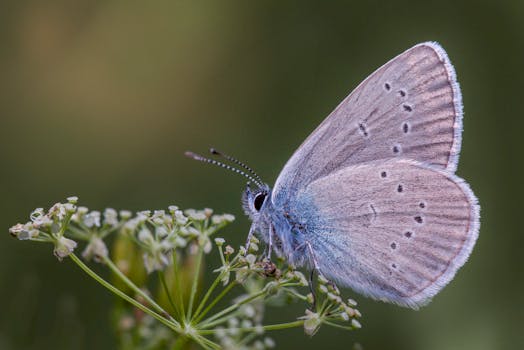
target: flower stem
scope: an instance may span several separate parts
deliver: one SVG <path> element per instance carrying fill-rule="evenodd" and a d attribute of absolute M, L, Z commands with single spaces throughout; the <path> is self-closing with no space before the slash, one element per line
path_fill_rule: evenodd
<path fill-rule="evenodd" d="M 158 275 L 165 293 L 172 308 L 175 313 L 179 316 L 180 313 L 176 305 L 173 301 L 170 290 L 169 289 L 167 285 L 165 277 L 165 273 L 161 270 L 159 272 L 158 270 Z"/>
<path fill-rule="evenodd" d="M 181 330 L 179 325 L 165 318 L 161 315 L 150 309 L 129 296 L 121 291 L 105 280 L 97 274 L 86 265 L 72 252 L 69 256 L 83 271 L 96 281 L 109 290 L 109 291 L 123 299 L 139 309 L 153 317 L 177 333 L 182 334 L 182 330 Z"/>
<path fill-rule="evenodd" d="M 212 316 L 203 322 L 201 326 L 204 328 L 206 328 L 210 327 L 214 325 L 214 320 L 216 320 L 226 314 L 235 310 L 241 306 L 259 297 L 264 295 L 266 292 L 265 290 L 262 290 L 239 302 L 223 310 Z"/>
<path fill-rule="evenodd" d="M 221 272 L 216 278 L 206 293 L 204 297 L 200 303 L 199 304 L 194 314 L 194 319 L 198 319 L 199 314 L 214 290 L 215 290 L 218 284 L 222 278 L 224 274 L 224 272 Z M 226 272 L 229 273 L 227 270 Z"/>
<path fill-rule="evenodd" d="M 203 248 L 199 247 L 197 255 L 196 267 L 192 285 L 190 297 L 187 312 L 187 321 L 189 322 L 191 319 L 193 308 L 193 306 L 196 294 L 197 293 L 198 281 L 200 277 L 200 271 L 201 265 L 203 258 Z"/>
<path fill-rule="evenodd" d="M 180 319 L 183 324 L 185 317 L 184 296 L 183 296 L 181 287 L 180 282 L 180 277 L 179 268 L 177 260 L 177 256 L 175 251 L 173 251 L 172 256 L 173 271 L 174 275 L 175 286 L 178 297 L 178 302 L 180 313 Z"/>
<path fill-rule="evenodd" d="M 323 324 L 324 323 L 328 325 L 333 327 L 342 329 L 347 330 L 353 331 L 354 329 L 351 327 L 342 325 L 332 322 L 324 320 Z"/>
<path fill-rule="evenodd" d="M 303 326 L 305 320 L 298 320 L 292 322 L 277 324 L 261 326 L 257 327 L 233 328 L 228 328 L 228 331 L 252 332 L 254 332 L 260 329 L 263 329 L 267 331 L 276 330 L 280 330 L 297 327 Z M 202 330 L 198 332 L 201 334 L 213 334 L 219 330 L 214 329 L 209 330 Z"/>
<path fill-rule="evenodd" d="M 237 281 L 234 281 L 228 285 L 206 308 L 204 311 L 203 311 L 196 317 L 194 322 L 196 323 L 200 322 L 201 319 L 222 299 L 233 287 L 237 285 Z"/>
<path fill-rule="evenodd" d="M 142 297 L 160 313 L 164 317 L 168 319 L 175 324 L 179 325 L 177 321 L 148 295 L 141 289 L 137 286 L 126 276 L 120 270 L 112 261 L 109 257 L 105 256 L 101 258 L 103 261 L 117 277 L 118 277 L 130 288 L 136 293 Z"/>

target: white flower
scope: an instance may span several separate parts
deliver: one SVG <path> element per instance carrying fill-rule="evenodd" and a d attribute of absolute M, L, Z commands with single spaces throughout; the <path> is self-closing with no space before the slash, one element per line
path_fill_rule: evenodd
<path fill-rule="evenodd" d="M 351 322 L 352 327 L 357 328 L 357 329 L 362 327 L 359 321 L 355 319 L 352 319 Z"/>
<path fill-rule="evenodd" d="M 340 317 L 343 319 L 341 320 L 348 321 L 350 317 L 349 316 L 346 312 L 342 312 L 341 314 L 340 312 Z"/>
<path fill-rule="evenodd" d="M 41 218 L 39 217 L 45 216 L 44 209 L 42 208 L 36 208 L 33 212 L 32 211 L 30 215 L 30 219 L 33 223 L 34 222 Z"/>
<path fill-rule="evenodd" d="M 265 338 L 264 339 L 264 343 L 267 348 L 274 348 L 276 344 L 275 343 L 273 339 L 268 337 L 267 337 Z"/>
<path fill-rule="evenodd" d="M 229 222 L 233 222 L 235 220 L 235 216 L 230 214 L 224 214 L 223 217 L 224 221 Z"/>
<path fill-rule="evenodd" d="M 252 254 L 250 254 L 246 256 L 246 260 L 251 267 L 256 261 L 256 256 Z"/>
<path fill-rule="evenodd" d="M 92 211 L 84 216 L 83 220 L 85 225 L 89 228 L 94 227 L 92 226 L 100 227 L 100 212 L 98 211 Z"/>
<path fill-rule="evenodd" d="M 249 304 L 242 307 L 242 311 L 246 317 L 251 318 L 253 318 L 255 315 L 255 309 L 251 304 L 250 306 Z"/>
<path fill-rule="evenodd" d="M 60 220 L 64 219 L 64 218 L 66 214 L 66 210 L 63 204 L 59 203 L 56 203 L 49 209 L 48 214 L 49 217 L 55 217 L 59 219 Z"/>
<path fill-rule="evenodd" d="M 320 318 L 318 313 L 315 313 L 310 310 L 306 310 L 306 315 L 300 318 L 305 320 L 304 325 L 304 330 L 307 335 L 313 336 L 318 330 L 321 324 L 321 318 Z"/>
<path fill-rule="evenodd" d="M 354 300 L 350 298 L 350 299 L 347 300 L 347 304 L 351 306 L 357 306 L 357 302 Z"/>
<path fill-rule="evenodd" d="M 165 226 L 157 226 L 155 229 L 156 236 L 160 238 L 163 238 L 167 236 L 169 232 Z"/>
<path fill-rule="evenodd" d="M 107 225 L 114 227 L 118 225 L 118 215 L 116 210 L 112 208 L 106 208 L 104 211 L 104 223 Z"/>
<path fill-rule="evenodd" d="M 308 282 L 304 275 L 300 272 L 298 271 L 294 271 L 294 274 L 301 286 L 308 286 L 309 283 Z"/>
<path fill-rule="evenodd" d="M 154 240 L 154 238 L 150 230 L 149 229 L 144 227 L 144 228 L 141 229 L 138 234 L 138 239 L 144 243 L 149 244 L 151 244 Z"/>
<path fill-rule="evenodd" d="M 149 210 L 143 210 L 145 211 L 139 211 L 137 214 L 137 218 L 138 216 L 142 216 L 146 218 L 147 218 L 151 216 L 151 211 Z"/>
<path fill-rule="evenodd" d="M 66 257 L 71 254 L 74 250 L 76 248 L 77 244 L 76 242 L 70 239 L 66 238 L 62 236 L 55 242 L 54 254 L 60 261 L 65 257 Z"/>
<path fill-rule="evenodd" d="M 70 203 L 66 203 L 65 205 L 64 203 L 64 207 L 66 211 L 66 212 L 70 213 L 74 213 L 76 209 L 76 206 L 74 204 Z"/>
<path fill-rule="evenodd" d="M 197 211 L 193 209 L 188 209 L 185 211 L 185 215 L 189 217 L 191 219 L 195 221 L 202 221 L 206 219 L 206 215 L 205 215 L 204 211 Z"/>
<path fill-rule="evenodd" d="M 83 206 L 79 206 L 77 209 L 75 214 L 73 214 L 72 219 L 75 222 L 80 222 L 83 216 L 88 213 L 88 208 Z"/>
<path fill-rule="evenodd" d="M 187 223 L 188 219 L 183 213 L 181 210 L 176 210 L 174 214 L 175 215 L 175 219 L 176 223 L 180 225 L 184 225 Z"/>
<path fill-rule="evenodd" d="M 98 238 L 100 237 L 93 236 L 88 244 L 82 253 L 82 255 L 85 259 L 89 260 L 93 258 L 96 260 L 94 261 L 99 261 L 101 256 L 102 257 L 107 257 L 108 255 L 108 250 L 105 244 L 102 239 Z"/>
<path fill-rule="evenodd" d="M 153 271 L 161 270 L 169 264 L 169 260 L 167 256 L 158 251 L 154 251 L 154 255 L 152 255 L 148 253 L 144 253 L 143 257 L 144 261 L 144 265 L 148 273 L 155 272 Z"/>
<path fill-rule="evenodd" d="M 39 231 L 33 228 L 31 224 L 30 223 L 25 225 L 19 224 L 16 225 L 11 228 L 10 229 L 10 233 L 14 236 L 18 238 L 20 240 L 30 240 L 39 236 Z"/>
<path fill-rule="evenodd" d="M 221 224 L 225 222 L 226 223 L 234 221 L 235 217 L 233 215 L 229 214 L 225 214 L 221 215 L 213 215 L 211 218 L 211 222 L 216 225 Z"/>
<path fill-rule="evenodd" d="M 18 234 L 23 231 L 25 226 L 23 224 L 19 223 L 13 226 L 9 229 L 10 234 L 15 237 L 18 237 Z"/>
<path fill-rule="evenodd" d="M 234 248 L 229 245 L 228 244 L 225 248 L 224 254 L 227 255 L 231 255 L 235 252 Z"/>
<path fill-rule="evenodd" d="M 253 324 L 250 320 L 246 319 L 244 319 L 243 321 L 242 319 L 241 326 L 243 328 L 250 328 L 254 325 Z"/>
<path fill-rule="evenodd" d="M 208 254 L 212 249 L 212 244 L 208 236 L 200 236 L 199 239 L 199 243 L 203 248 L 204 253 Z"/>
<path fill-rule="evenodd" d="M 76 196 L 69 196 L 71 197 L 67 197 L 67 201 L 72 204 L 76 204 L 78 201 L 78 197 Z"/>
<path fill-rule="evenodd" d="M 132 212 L 128 210 L 120 210 L 119 214 L 122 219 L 126 220 L 130 218 L 131 218 L 132 214 Z"/>

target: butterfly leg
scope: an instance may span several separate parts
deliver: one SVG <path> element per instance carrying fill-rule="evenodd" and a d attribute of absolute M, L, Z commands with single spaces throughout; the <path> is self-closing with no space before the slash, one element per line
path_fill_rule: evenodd
<path fill-rule="evenodd" d="M 310 242 L 306 241 L 305 243 L 309 251 L 310 255 L 310 257 L 313 263 L 314 269 L 311 270 L 309 281 L 309 285 L 313 298 L 312 308 L 313 312 L 316 308 L 316 294 L 315 289 L 313 285 L 314 273 L 316 270 L 318 275 L 322 275 L 322 273 L 319 266 Z"/>
<path fill-rule="evenodd" d="M 254 230 L 254 225 L 251 225 L 246 241 L 245 248 L 245 255 L 247 255 L 251 241 L 251 239 L 254 233 L 255 229 Z"/>
<path fill-rule="evenodd" d="M 273 241 L 274 229 L 273 225 L 270 225 L 269 229 L 268 246 L 268 251 L 266 257 L 266 258 L 269 262 L 271 259 L 272 249 L 273 245 Z"/>
<path fill-rule="evenodd" d="M 309 285 L 310 291 L 312 295 L 313 299 L 311 307 L 311 309 L 313 312 L 316 308 L 316 294 L 315 290 L 313 286 L 314 281 L 314 275 L 315 269 L 312 269 L 310 273 L 309 280 Z"/>

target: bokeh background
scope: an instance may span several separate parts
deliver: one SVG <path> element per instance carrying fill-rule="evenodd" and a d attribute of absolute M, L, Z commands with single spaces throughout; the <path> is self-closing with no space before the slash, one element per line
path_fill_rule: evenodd
<path fill-rule="evenodd" d="M 273 334 L 280 349 L 349 349 L 356 341 L 366 349 L 524 349 L 524 229 L 522 222 L 524 133 L 524 1 L 433 1 L 338 1 L 334 2 L 276 1 L 2 1 L 0 13 L 0 224 L 5 234 L 0 237 L 0 349 L 113 349 L 115 344 L 108 320 L 113 297 L 67 262 L 59 263 L 52 255 L 50 246 L 14 241 L 6 230 L 14 223 L 25 220 L 33 207 L 46 207 L 70 195 L 79 195 L 81 203 L 92 208 L 163 209 L 173 202 L 183 207 L 212 207 L 221 212 L 231 212 L 239 218 L 226 233 L 229 240 L 240 244 L 248 230 L 248 222 L 242 215 L 239 200 L 244 181 L 235 175 L 183 158 L 185 149 L 204 152 L 211 145 L 231 153 L 253 166 L 271 184 L 292 152 L 350 90 L 381 64 L 418 42 L 435 39 L 445 47 L 456 68 L 463 92 L 465 109 L 463 148 L 458 173 L 470 183 L 482 204 L 481 236 L 468 263 L 430 305 L 416 312 L 354 296 L 360 303 L 364 329 L 350 333 L 324 328 L 310 340 L 300 329 Z M 288 317 L 298 313 L 291 306 Z"/>

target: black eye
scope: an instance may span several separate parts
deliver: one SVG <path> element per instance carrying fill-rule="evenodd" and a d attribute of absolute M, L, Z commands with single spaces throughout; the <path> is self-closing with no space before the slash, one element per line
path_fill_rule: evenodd
<path fill-rule="evenodd" d="M 266 197 L 266 193 L 260 193 L 256 195 L 254 199 L 254 207 L 256 211 L 260 211 Z"/>

